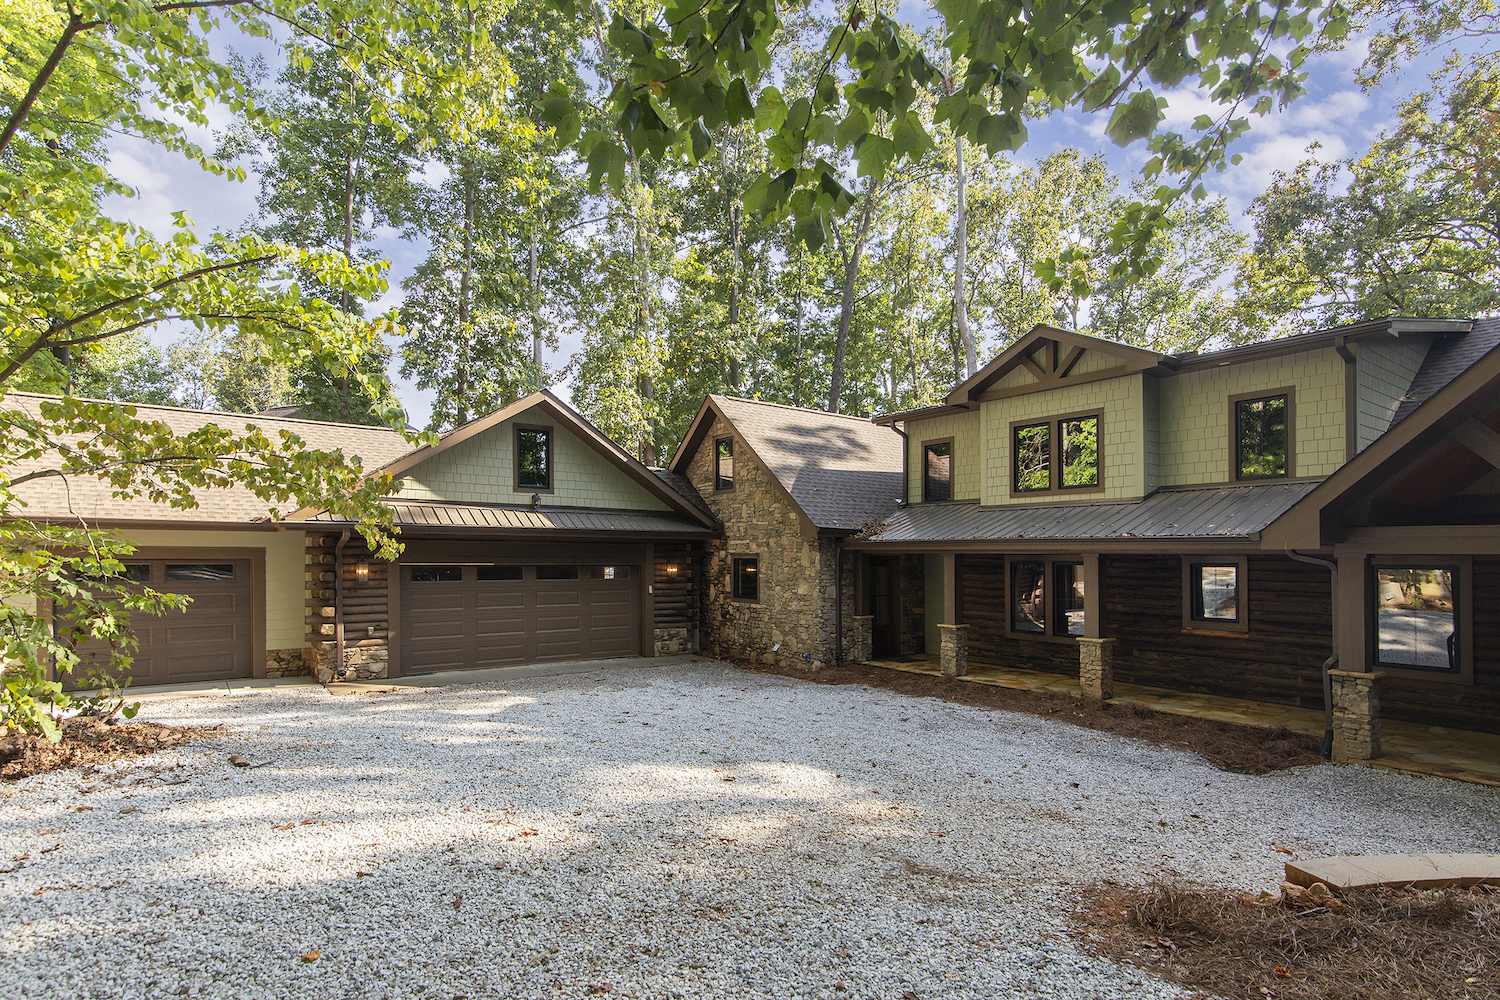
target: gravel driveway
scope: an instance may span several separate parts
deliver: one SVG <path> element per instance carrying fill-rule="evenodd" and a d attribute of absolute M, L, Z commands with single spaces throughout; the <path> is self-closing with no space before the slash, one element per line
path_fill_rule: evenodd
<path fill-rule="evenodd" d="M 1357 767 L 1320 766 L 1256 777 L 1219 772 L 1196 756 L 1022 715 L 731 670 L 716 662 L 677 660 L 669 665 L 332 699 L 318 688 L 150 703 L 143 714 L 164 723 L 228 723 L 227 735 L 93 774 L 62 771 L 1 790 L 0 877 L 0 997 L 586 997 L 944 998 L 1177 996 L 1172 986 L 1084 954 L 1064 932 L 1076 887 L 1104 877 L 1138 884 L 1168 874 L 1257 890 L 1280 882 L 1283 844 L 1303 856 L 1338 852 L 1500 851 L 1500 790 Z M 270 764 L 253 770 L 230 767 L 232 753 Z"/>

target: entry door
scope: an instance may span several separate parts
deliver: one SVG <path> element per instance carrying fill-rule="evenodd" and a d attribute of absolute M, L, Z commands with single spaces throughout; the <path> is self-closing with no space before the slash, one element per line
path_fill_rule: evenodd
<path fill-rule="evenodd" d="M 868 613 L 872 618 L 872 656 L 881 657 L 900 655 L 899 604 L 899 561 L 894 557 L 877 557 L 870 560 L 868 586 Z"/>

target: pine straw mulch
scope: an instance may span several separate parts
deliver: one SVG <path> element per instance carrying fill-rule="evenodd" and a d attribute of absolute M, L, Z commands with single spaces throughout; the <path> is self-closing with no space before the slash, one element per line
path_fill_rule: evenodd
<path fill-rule="evenodd" d="M 1280 896 L 1252 896 L 1179 884 L 1159 884 L 1143 891 L 1107 883 L 1085 890 L 1073 917 L 1075 935 L 1097 954 L 1128 963 L 1205 994 L 1245 1000 L 1459 1000 L 1500 997 L 1500 888 L 1482 886 L 1437 890 L 1371 889 L 1316 896 L 1291 885 Z"/>
<path fill-rule="evenodd" d="M 861 684 L 913 696 L 932 697 L 963 704 L 1033 714 L 1100 731 L 1188 749 L 1222 769 L 1250 774 L 1263 774 L 1273 770 L 1322 763 L 1320 739 L 1279 727 L 1266 729 L 1164 713 L 1136 704 L 1094 704 L 1066 694 L 1007 688 L 944 677 L 862 665 L 848 665 L 811 672 L 740 663 L 742 669 L 787 676 L 822 684 Z"/>
<path fill-rule="evenodd" d="M 223 727 L 192 727 L 170 726 L 149 722 L 130 722 L 111 726 L 98 719 L 77 717 L 63 723 L 63 741 L 55 745 L 40 737 L 28 736 L 0 737 L 0 780 L 13 781 L 66 768 L 105 764 L 135 758 L 216 735 Z"/>

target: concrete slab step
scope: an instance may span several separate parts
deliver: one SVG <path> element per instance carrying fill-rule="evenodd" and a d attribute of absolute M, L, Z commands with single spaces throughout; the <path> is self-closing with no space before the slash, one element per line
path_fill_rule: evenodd
<path fill-rule="evenodd" d="M 1500 886 L 1500 855 L 1484 854 L 1404 854 L 1394 855 L 1338 856 L 1285 863 L 1286 881 L 1306 887 L 1320 881 L 1332 889 L 1353 889 L 1379 887 L 1437 888 L 1483 884 Z"/>

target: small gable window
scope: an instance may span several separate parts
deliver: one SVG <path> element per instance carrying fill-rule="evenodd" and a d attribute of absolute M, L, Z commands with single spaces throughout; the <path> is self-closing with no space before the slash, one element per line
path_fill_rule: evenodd
<path fill-rule="evenodd" d="M 1284 391 L 1277 394 L 1252 397 L 1236 397 L 1232 401 L 1234 471 L 1236 480 L 1244 480 L 1288 477 L 1292 470 L 1291 425 L 1291 391 Z"/>
<path fill-rule="evenodd" d="M 715 490 L 729 490 L 733 488 L 734 480 L 733 437 L 715 439 Z"/>
<path fill-rule="evenodd" d="M 758 601 L 759 592 L 758 583 L 758 557 L 737 557 L 732 560 L 732 594 L 735 599 L 751 601 Z"/>
<path fill-rule="evenodd" d="M 549 428 L 517 426 L 516 431 L 516 486 L 517 490 L 548 491 L 552 489 L 551 475 L 552 463 L 552 433 Z"/>
<path fill-rule="evenodd" d="M 953 444 L 951 440 L 928 442 L 923 445 L 923 500 L 928 502 L 952 500 L 952 456 Z"/>

